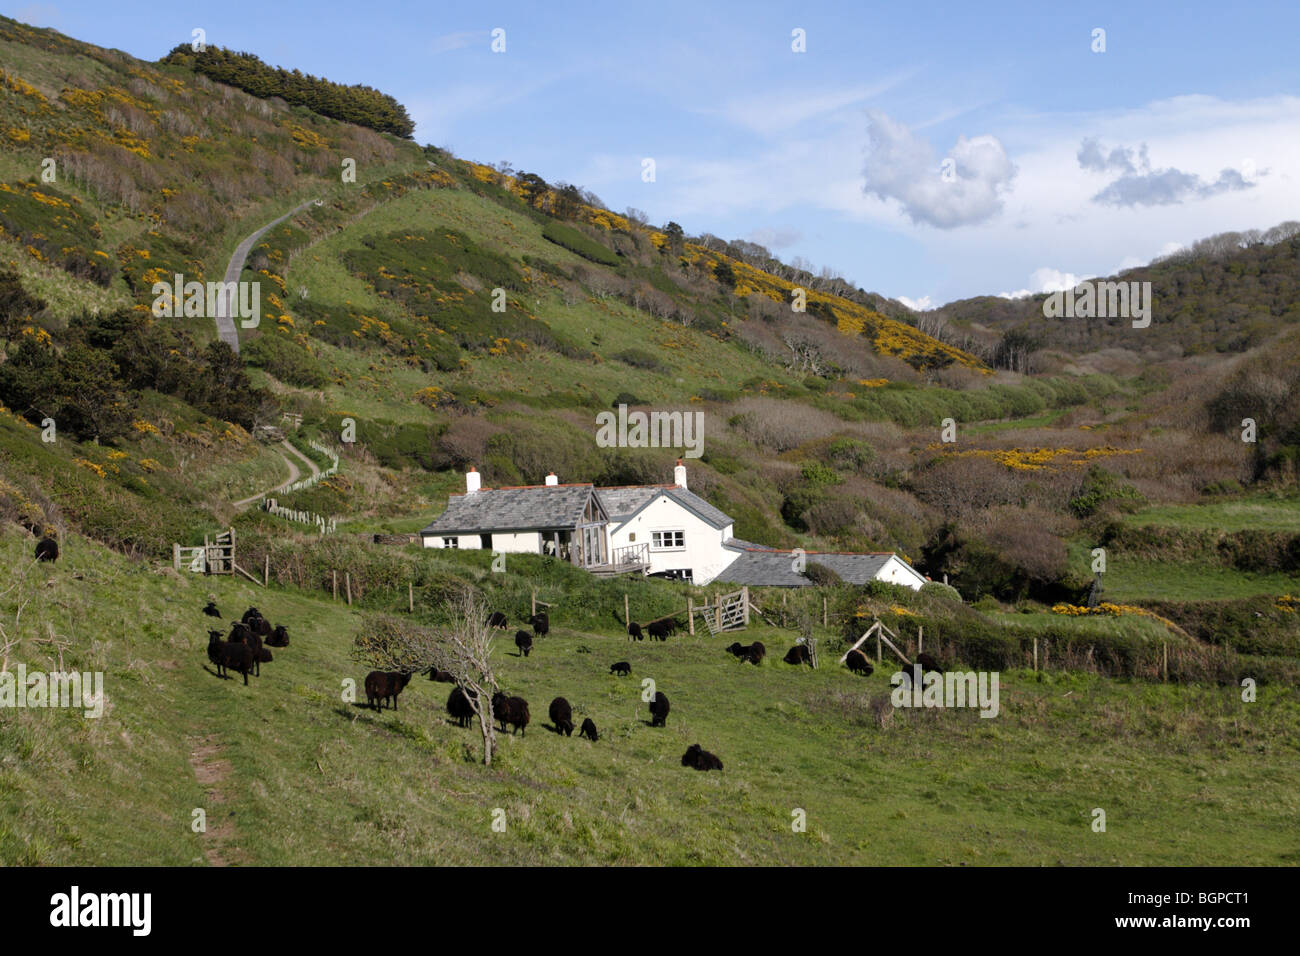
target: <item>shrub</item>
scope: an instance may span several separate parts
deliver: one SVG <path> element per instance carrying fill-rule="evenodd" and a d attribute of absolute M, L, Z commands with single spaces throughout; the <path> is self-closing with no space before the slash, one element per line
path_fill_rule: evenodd
<path fill-rule="evenodd" d="M 617 266 L 621 261 L 618 256 L 607 248 L 573 228 L 558 222 L 551 221 L 541 231 L 544 238 L 590 261 L 607 266 Z"/>

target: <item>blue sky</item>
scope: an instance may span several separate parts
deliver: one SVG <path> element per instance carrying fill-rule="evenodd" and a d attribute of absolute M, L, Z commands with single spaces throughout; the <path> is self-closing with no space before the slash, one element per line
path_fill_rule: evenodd
<path fill-rule="evenodd" d="M 418 125 L 416 137 L 486 163 L 508 160 L 518 168 L 590 188 L 615 210 L 636 206 L 657 223 L 677 219 L 688 231 L 763 242 L 784 259 L 831 267 L 862 286 L 924 307 L 971 295 L 1047 291 L 1138 263 L 1206 235 L 1300 219 L 1300 3 L 1025 3 L 981 4 L 703 3 L 266 3 L 159 4 L 57 0 L 51 3 L 0 3 L 0 13 L 152 60 L 203 27 L 210 43 L 253 52 L 272 63 L 385 90 L 405 104 Z M 492 29 L 505 29 L 506 52 L 492 53 Z M 806 53 L 790 49 L 795 28 L 806 31 Z M 641 180 L 644 158 L 655 159 L 655 182 Z M 1096 28 L 1105 30 L 1105 52 L 1093 52 Z"/>

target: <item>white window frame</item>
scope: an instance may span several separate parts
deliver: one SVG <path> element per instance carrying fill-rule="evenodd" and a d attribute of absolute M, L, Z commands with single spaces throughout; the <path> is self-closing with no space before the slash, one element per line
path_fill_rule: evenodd
<path fill-rule="evenodd" d="M 443 548 L 446 549 L 459 549 L 458 536 L 453 536 L 449 537 L 445 536 L 442 538 Z"/>
<path fill-rule="evenodd" d="M 655 552 L 686 551 L 685 535 L 684 529 L 651 531 L 651 542 L 650 551 Z M 668 544 L 662 543 L 666 540 L 675 540 L 675 543 Z"/>

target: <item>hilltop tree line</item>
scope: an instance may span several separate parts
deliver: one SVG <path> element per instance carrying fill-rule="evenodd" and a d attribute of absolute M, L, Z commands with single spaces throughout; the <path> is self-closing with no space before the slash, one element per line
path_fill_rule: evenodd
<path fill-rule="evenodd" d="M 197 53 L 189 45 L 181 44 L 170 51 L 160 62 L 186 66 L 214 81 L 236 87 L 258 98 L 280 97 L 292 105 L 302 105 L 322 115 L 407 139 L 413 138 L 414 125 L 404 106 L 393 97 L 365 85 L 344 85 L 293 70 L 270 66 L 252 54 L 210 46 Z"/>

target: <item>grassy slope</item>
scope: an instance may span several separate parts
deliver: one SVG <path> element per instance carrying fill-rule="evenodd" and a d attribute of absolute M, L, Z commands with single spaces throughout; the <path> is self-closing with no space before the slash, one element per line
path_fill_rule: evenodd
<path fill-rule="evenodd" d="M 267 591 L 236 581 L 158 574 L 75 539 L 57 567 L 32 569 L 23 629 L 43 633 L 46 622 L 70 642 L 68 666 L 106 669 L 110 711 L 99 722 L 56 711 L 9 711 L 0 725 L 0 860 L 6 863 L 196 863 L 209 858 L 253 864 L 439 863 L 1020 863 L 1279 863 L 1300 861 L 1300 843 L 1292 827 L 1300 787 L 1295 692 L 1265 687 L 1257 704 L 1241 705 L 1233 690 L 1160 686 L 1056 675 L 1038 683 L 1026 672 L 1004 674 L 1001 718 L 983 721 L 972 713 L 900 712 L 885 732 L 872 724 L 864 701 L 886 688 L 886 677 L 855 678 L 826 661 L 818 672 L 796 671 L 771 659 L 758 669 L 731 660 L 720 637 L 675 638 L 663 645 L 628 645 L 619 634 L 571 633 L 557 607 L 554 632 L 524 661 L 502 640 L 495 655 L 504 684 L 530 700 L 534 721 L 526 737 L 506 738 L 490 771 L 466 759 L 478 738 L 442 720 L 447 686 L 414 680 L 398 713 L 377 714 L 341 701 L 342 679 L 364 675 L 346 654 L 363 614 L 294 592 Z M 228 616 L 251 601 L 291 627 L 293 643 L 249 685 L 219 681 L 206 670 L 201 604 L 211 589 Z M 558 737 L 545 729 L 547 703 L 560 693 L 603 730 L 598 744 Z M 649 729 L 637 681 L 652 676 L 674 702 L 667 729 Z M 679 766 L 681 752 L 696 741 L 723 757 L 726 771 L 705 776 Z M 19 565 L 31 543 L 10 527 L 0 534 L 5 566 Z M 789 634 L 755 628 L 745 636 L 783 651 Z M 188 826 L 195 807 L 207 809 L 210 835 L 200 838 Z M 606 667 L 617 658 L 632 661 L 633 679 L 610 678 Z M 26 642 L 21 655 L 35 668 L 50 648 Z M 189 754 L 206 747 L 200 768 L 214 793 L 196 781 Z M 808 834 L 790 832 L 793 809 L 808 810 Z M 1107 834 L 1089 830 L 1093 807 L 1107 810 Z M 508 814 L 506 833 L 491 831 L 491 812 L 499 806 Z M 0 620 L 12 622 L 14 594 L 0 598 Z"/>

